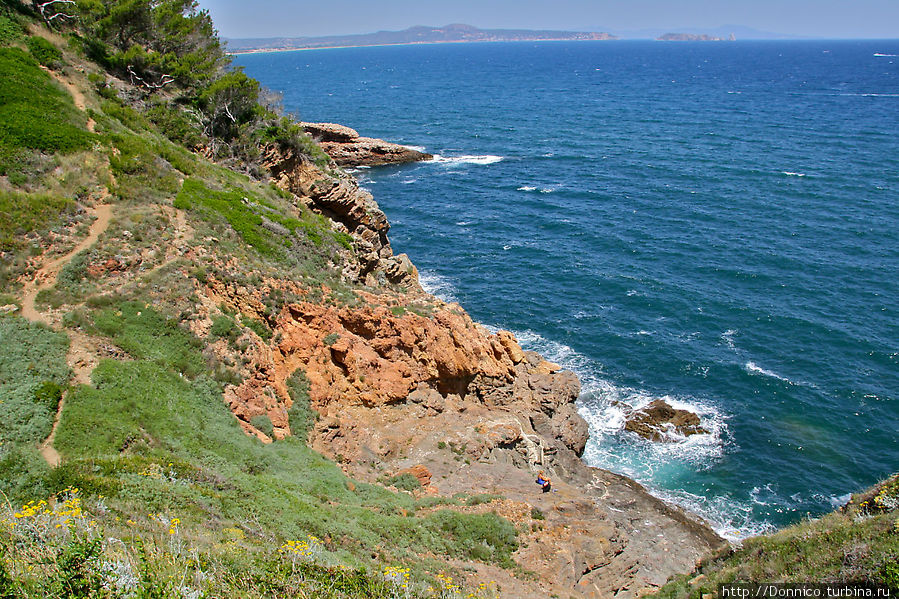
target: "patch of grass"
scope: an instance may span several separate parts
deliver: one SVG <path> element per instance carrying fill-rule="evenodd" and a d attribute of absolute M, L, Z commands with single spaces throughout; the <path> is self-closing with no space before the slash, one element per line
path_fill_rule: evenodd
<path fill-rule="evenodd" d="M 271 340 L 273 336 L 273 332 L 263 321 L 249 318 L 243 318 L 242 320 L 243 324 L 257 335 L 264 341 L 267 342 Z"/>
<path fill-rule="evenodd" d="M 208 371 L 208 364 L 198 350 L 203 344 L 188 331 L 180 327 L 175 319 L 169 318 L 141 302 L 132 301 L 121 303 L 99 311 L 93 315 L 93 331 L 111 337 L 113 342 L 137 359 L 146 360 L 192 378 Z"/>
<path fill-rule="evenodd" d="M 9 44 L 17 42 L 22 38 L 23 34 L 22 28 L 16 20 L 4 9 L 0 9 L 0 44 Z"/>
<path fill-rule="evenodd" d="M 62 57 L 61 51 L 55 46 L 43 37 L 33 36 L 26 39 L 26 44 L 31 54 L 40 64 L 49 68 L 58 68 Z"/>
<path fill-rule="evenodd" d="M 18 48 L 0 48 L 0 175 L 16 172 L 24 150 L 30 149 L 53 153 L 68 153 L 87 148 L 95 137 L 86 130 L 86 116 L 76 109 L 70 95 L 56 84 L 50 75 L 41 70 L 36 60 Z"/>
<path fill-rule="evenodd" d="M 67 382 L 70 372 L 65 360 L 69 342 L 67 336 L 53 331 L 43 325 L 29 322 L 18 316 L 0 317 L 0 422 L 0 438 L 6 443 L 31 443 L 43 440 L 49 433 L 60 390 Z"/>
<path fill-rule="evenodd" d="M 442 532 L 448 536 L 450 549 L 460 556 L 489 563 L 496 563 L 505 567 L 512 567 L 514 563 L 510 555 L 518 548 L 517 531 L 511 523 L 494 513 L 480 514 L 464 514 L 448 509 L 444 509 L 433 513 L 427 517 Z"/>
<path fill-rule="evenodd" d="M 211 326 L 209 335 L 213 339 L 218 339 L 223 338 L 233 343 L 241 334 L 241 330 L 232 317 L 224 314 L 214 318 Z"/>
<path fill-rule="evenodd" d="M 324 346 L 330 346 L 334 344 L 340 338 L 339 334 L 335 333 L 330 333 L 324 337 L 323 342 Z"/>
<path fill-rule="evenodd" d="M 139 132 L 145 130 L 150 125 L 142 115 L 132 108 L 124 104 L 120 101 L 105 99 L 101 103 L 101 109 L 105 114 L 118 120 L 125 126 L 135 132 Z"/>
<path fill-rule="evenodd" d="M 54 197 L 49 195 L 24 193 L 5 191 L 0 191 L 0 251 L 7 251 L 24 245 L 23 237 L 30 233 L 44 234 L 52 228 L 64 222 L 67 216 L 71 215 L 76 204 L 70 199 Z"/>
<path fill-rule="evenodd" d="M 208 188 L 202 182 L 195 179 L 186 179 L 174 202 L 174 206 L 179 209 L 189 210 L 198 209 L 221 215 L 241 238 L 260 253 L 269 256 L 275 254 L 276 245 L 268 231 L 262 228 L 262 218 L 251 209 L 244 201 L 246 194 L 240 191 L 215 191 Z"/>
<path fill-rule="evenodd" d="M 176 208 L 200 212 L 209 220 L 224 219 L 243 241 L 263 256 L 289 262 L 314 260 L 306 248 L 313 248 L 319 255 L 328 255 L 328 248 L 336 248 L 338 244 L 337 233 L 331 229 L 326 218 L 307 210 L 303 211 L 300 218 L 284 214 L 270 202 L 243 189 L 212 190 L 202 181 L 195 179 L 186 179 L 174 202 Z"/>
<path fill-rule="evenodd" d="M 274 429 L 270 418 L 266 415 L 259 415 L 252 418 L 251 417 L 250 424 L 258 430 L 269 437 L 273 438 Z"/>

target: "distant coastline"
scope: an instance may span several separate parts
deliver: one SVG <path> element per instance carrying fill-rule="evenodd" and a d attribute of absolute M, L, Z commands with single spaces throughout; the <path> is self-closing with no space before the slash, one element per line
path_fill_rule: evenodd
<path fill-rule="evenodd" d="M 228 53 L 234 55 L 302 50 L 390 46 L 453 43 L 498 42 L 567 41 L 587 41 L 618 40 L 618 37 L 606 32 L 589 32 L 538 30 L 486 30 L 467 25 L 458 24 L 441 27 L 419 26 L 400 31 L 383 31 L 369 34 L 317 37 L 227 39 Z"/>
<path fill-rule="evenodd" d="M 325 50 L 403 46 L 418 46 L 439 45 L 489 43 L 506 43 L 584 41 L 621 41 L 616 38 L 611 38 L 607 40 L 591 40 L 557 39 L 511 40 L 484 40 L 468 41 L 464 40 L 450 41 L 415 42 L 373 44 L 347 45 L 339 46 L 293 47 L 265 48 L 251 49 L 236 51 L 226 51 L 228 55 L 234 56 L 273 53 Z"/>

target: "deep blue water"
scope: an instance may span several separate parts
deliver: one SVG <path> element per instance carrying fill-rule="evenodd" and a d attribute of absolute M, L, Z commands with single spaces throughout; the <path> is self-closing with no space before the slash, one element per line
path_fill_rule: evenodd
<path fill-rule="evenodd" d="M 285 107 L 305 120 L 340 122 L 368 135 L 424 147 L 441 158 L 432 163 L 360 171 L 359 177 L 390 217 L 394 250 L 408 253 L 420 269 L 426 286 L 445 298 L 459 301 L 477 321 L 514 331 L 523 344 L 576 371 L 582 379 L 581 411 L 592 426 L 586 461 L 640 479 L 660 495 L 692 508 L 733 537 L 826 512 L 843 497 L 899 469 L 899 56 L 899 40 L 876 42 L 775 42 L 691 43 L 613 42 L 487 44 L 340 49 L 240 56 L 235 61 L 273 90 L 283 91 Z M 615 399 L 638 406 L 660 396 L 698 410 L 714 433 L 664 445 L 648 443 L 625 431 Z"/>

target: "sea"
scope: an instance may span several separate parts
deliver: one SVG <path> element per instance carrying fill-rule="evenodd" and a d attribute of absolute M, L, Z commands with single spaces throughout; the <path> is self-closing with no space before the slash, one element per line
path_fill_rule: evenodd
<path fill-rule="evenodd" d="M 283 98 L 283 107 L 303 120 L 343 123 L 366 135 L 414 146 L 436 155 L 427 163 L 356 170 L 356 175 L 389 216 L 393 250 L 407 253 L 420 270 L 422 286 L 445 300 L 459 302 L 475 319 L 491 327 L 512 330 L 522 345 L 576 372 L 583 385 L 578 407 L 591 429 L 584 460 L 638 480 L 658 496 L 698 514 L 729 539 L 741 539 L 833 510 L 856 492 L 899 470 L 899 40 L 881 41 L 790 41 L 691 43 L 637 41 L 448 44 L 335 49 L 239 55 L 234 62 Z M 658 398 L 698 413 L 709 433 L 653 444 L 624 429 L 624 406 L 639 408 Z"/>

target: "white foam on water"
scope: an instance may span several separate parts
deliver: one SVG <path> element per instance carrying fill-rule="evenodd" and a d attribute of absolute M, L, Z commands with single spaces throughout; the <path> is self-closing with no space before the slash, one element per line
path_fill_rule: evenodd
<path fill-rule="evenodd" d="M 747 373 L 770 377 L 793 385 L 795 383 L 788 378 L 782 376 L 770 370 L 761 367 L 752 361 L 749 361 L 743 366 Z"/>
<path fill-rule="evenodd" d="M 670 503 L 676 504 L 705 519 L 720 536 L 737 543 L 746 538 L 775 531 L 777 527 L 767 521 L 758 521 L 754 519 L 752 501 L 739 501 L 732 497 L 720 496 L 709 497 L 698 495 L 684 491 L 671 491 L 651 489 L 653 494 Z"/>
<path fill-rule="evenodd" d="M 537 189 L 537 187 L 531 186 L 522 186 L 517 188 L 518 191 L 524 191 L 529 192 L 538 190 Z"/>
<path fill-rule="evenodd" d="M 450 157 L 435 154 L 432 160 L 426 162 L 430 163 L 450 165 L 463 164 L 486 165 L 497 163 L 505 159 L 501 156 L 491 155 L 466 155 Z"/>
<path fill-rule="evenodd" d="M 899 94 L 893 93 L 841 93 L 836 95 L 847 97 L 899 97 Z"/>
<path fill-rule="evenodd" d="M 805 177 L 808 176 L 804 173 L 787 171 L 782 171 L 782 174 L 789 176 L 801 177 Z"/>
<path fill-rule="evenodd" d="M 895 54 L 878 53 L 874 53 L 873 56 L 878 57 L 895 57 L 899 56 L 899 55 Z"/>
<path fill-rule="evenodd" d="M 654 395 L 644 390 L 615 384 L 603 375 L 603 365 L 566 345 L 546 338 L 530 330 L 513 331 L 523 348 L 539 352 L 547 359 L 575 372 L 583 383 L 578 412 L 587 420 L 591 436 L 583 458 L 588 464 L 621 473 L 645 485 L 652 494 L 667 502 L 677 505 L 707 521 L 722 537 L 737 542 L 748 537 L 771 532 L 777 528 L 770 522 L 759 518 L 757 512 L 760 506 L 780 514 L 792 509 L 802 502 L 779 497 L 771 483 L 755 488 L 746 499 L 725 494 L 704 496 L 681 489 L 662 489 L 656 482 L 656 473 L 663 473 L 680 464 L 700 470 L 707 468 L 717 462 L 731 442 L 726 422 L 727 416 L 712 402 L 705 399 L 672 395 Z M 663 399 L 674 408 L 689 410 L 699 415 L 703 426 L 709 433 L 685 437 L 670 433 L 668 443 L 651 442 L 625 430 L 626 416 L 632 410 L 639 409 L 658 399 Z M 729 328 L 721 337 L 733 348 L 733 337 L 740 332 Z M 833 505 L 844 502 L 844 497 L 825 498 Z"/>
<path fill-rule="evenodd" d="M 547 187 L 539 189 L 540 194 L 546 194 L 553 193 L 558 189 L 554 187 Z"/>
<path fill-rule="evenodd" d="M 404 145 L 404 147 L 405 147 L 412 150 L 420 152 L 425 152 L 425 146 L 409 145 Z"/>
<path fill-rule="evenodd" d="M 828 501 L 833 508 L 833 509 L 837 509 L 843 507 L 851 500 L 852 494 L 848 493 L 843 495 L 837 496 L 831 496 L 827 498 Z"/>
<path fill-rule="evenodd" d="M 417 182 L 417 179 L 415 178 L 409 178 L 402 181 L 402 184 L 406 185 L 413 184 Z"/>
<path fill-rule="evenodd" d="M 459 303 L 456 295 L 457 291 L 451 281 L 445 277 L 436 273 L 425 271 L 419 271 L 419 281 L 423 290 L 448 303 Z"/>
<path fill-rule="evenodd" d="M 733 339 L 733 337 L 739 333 L 739 331 L 735 329 L 729 329 L 722 333 L 721 337 L 725 342 L 730 349 L 736 351 L 737 349 Z"/>

